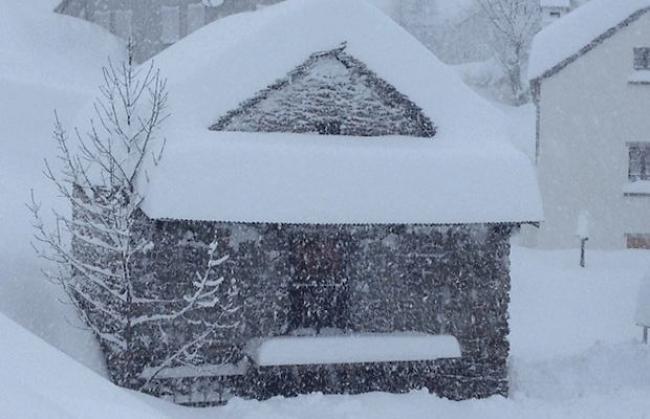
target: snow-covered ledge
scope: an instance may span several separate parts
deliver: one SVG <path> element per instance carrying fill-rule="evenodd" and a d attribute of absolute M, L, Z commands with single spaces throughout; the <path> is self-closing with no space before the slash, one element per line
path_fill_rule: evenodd
<path fill-rule="evenodd" d="M 630 75 L 628 79 L 628 83 L 633 84 L 650 84 L 650 70 L 636 70 Z"/>
<path fill-rule="evenodd" d="M 317 365 L 386 362 L 426 361 L 444 358 L 454 358 L 461 357 L 460 345 L 455 337 L 444 335 L 433 335 L 414 333 L 392 333 L 388 334 L 360 334 L 321 336 L 292 336 L 253 340 L 248 346 L 247 351 L 252 360 L 259 366 Z"/>
<path fill-rule="evenodd" d="M 623 191 L 626 196 L 650 196 L 650 181 L 644 180 L 646 181 L 637 181 L 628 183 L 624 185 Z"/>
<path fill-rule="evenodd" d="M 238 376 L 245 375 L 249 367 L 248 362 L 243 361 L 238 364 L 216 364 L 190 365 L 164 368 L 160 367 L 148 367 L 140 374 L 140 378 L 145 379 L 149 379 L 153 378 L 160 379 L 186 378 L 207 377 L 217 377 Z"/>

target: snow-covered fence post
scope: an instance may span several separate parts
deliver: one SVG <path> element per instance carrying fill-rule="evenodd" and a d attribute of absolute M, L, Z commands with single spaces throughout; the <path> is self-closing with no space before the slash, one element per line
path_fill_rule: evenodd
<path fill-rule="evenodd" d="M 584 269 L 586 266 L 586 245 L 589 240 L 590 235 L 589 232 L 589 214 L 586 212 L 581 212 L 578 218 L 577 229 L 576 234 L 580 241 L 580 266 Z"/>
<path fill-rule="evenodd" d="M 635 317 L 635 323 L 642 328 L 642 340 L 644 344 L 648 344 L 650 324 L 650 273 L 644 277 L 644 278 L 641 284 L 637 300 L 637 305 Z"/>

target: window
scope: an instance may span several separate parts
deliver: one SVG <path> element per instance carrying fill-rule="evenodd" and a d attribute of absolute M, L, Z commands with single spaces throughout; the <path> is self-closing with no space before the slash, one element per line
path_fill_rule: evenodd
<path fill-rule="evenodd" d="M 180 16 L 179 7 L 173 7 L 163 6 L 161 9 L 161 23 L 162 27 L 161 40 L 164 44 L 172 44 L 176 42 L 180 39 Z"/>
<path fill-rule="evenodd" d="M 626 244 L 628 249 L 650 249 L 650 234 L 626 234 Z"/>
<path fill-rule="evenodd" d="M 110 11 L 95 11 L 94 16 L 94 22 L 96 23 L 105 29 L 109 31 L 111 31 L 111 15 Z"/>
<path fill-rule="evenodd" d="M 650 180 L 650 143 L 633 143 L 629 145 L 629 180 L 633 182 Z"/>
<path fill-rule="evenodd" d="M 292 282 L 289 288 L 290 309 L 289 314 L 289 325 L 291 331 L 312 330 L 319 334 L 322 329 L 346 329 L 348 325 L 348 287 L 346 255 L 346 244 L 350 242 L 341 237 L 325 237 L 314 235 L 296 234 L 291 241 L 291 254 L 290 261 L 292 268 Z"/>
<path fill-rule="evenodd" d="M 192 4 L 188 5 L 187 18 L 187 34 L 191 33 L 199 29 L 205 25 L 205 6 L 200 3 L 198 4 Z"/>
<path fill-rule="evenodd" d="M 131 37 L 132 33 L 132 16 L 133 14 L 131 10 L 119 10 L 115 11 L 114 18 L 114 26 L 115 30 L 114 33 L 119 37 L 126 40 Z"/>
<path fill-rule="evenodd" d="M 638 47 L 634 49 L 634 70 L 650 70 L 650 47 Z"/>
<path fill-rule="evenodd" d="M 554 18 L 559 18 L 561 17 L 561 13 L 558 11 L 552 11 L 554 12 L 550 12 L 550 16 Z"/>

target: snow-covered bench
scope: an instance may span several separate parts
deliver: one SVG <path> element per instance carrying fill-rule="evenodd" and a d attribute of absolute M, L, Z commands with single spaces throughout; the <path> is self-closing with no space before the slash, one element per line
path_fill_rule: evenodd
<path fill-rule="evenodd" d="M 432 335 L 416 333 L 392 333 L 388 334 L 359 334 L 323 336 L 290 336 L 261 339 L 251 341 L 247 348 L 247 352 L 253 362 L 261 367 L 366 363 L 429 361 L 445 358 L 456 358 L 461 356 L 460 345 L 455 337 L 444 335 Z"/>

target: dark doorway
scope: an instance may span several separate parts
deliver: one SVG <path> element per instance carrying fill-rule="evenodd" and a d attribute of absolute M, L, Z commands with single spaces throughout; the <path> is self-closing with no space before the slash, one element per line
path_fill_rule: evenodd
<path fill-rule="evenodd" d="M 348 263 L 350 239 L 347 235 L 334 237 L 315 234 L 298 233 L 291 239 L 291 253 L 290 260 L 293 276 L 289 291 L 290 302 L 289 325 L 292 332 L 303 330 L 314 331 L 319 334 L 324 329 L 337 329 L 344 330 L 348 328 L 349 280 L 348 282 Z"/>

